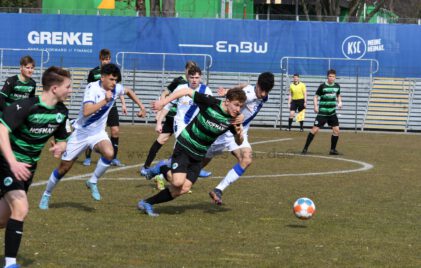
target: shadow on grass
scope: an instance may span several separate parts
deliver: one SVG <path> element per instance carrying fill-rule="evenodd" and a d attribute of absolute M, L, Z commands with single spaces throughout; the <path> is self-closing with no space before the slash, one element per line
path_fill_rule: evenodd
<path fill-rule="evenodd" d="M 74 208 L 83 211 L 88 212 L 92 212 L 96 210 L 97 209 L 92 208 L 80 203 L 72 202 L 62 202 L 60 203 L 55 203 L 50 205 L 50 208 Z"/>
<path fill-rule="evenodd" d="M 169 206 L 167 205 L 162 207 L 158 206 L 154 206 L 154 208 L 157 213 L 170 215 L 181 214 L 185 212 L 187 210 L 200 210 L 204 212 L 209 214 L 224 213 L 231 211 L 231 209 L 223 206 L 217 206 L 208 202 L 200 202 L 202 203 L 198 203 L 187 205 L 173 205 Z"/>
<path fill-rule="evenodd" d="M 294 224 L 290 224 L 286 225 L 286 227 L 291 228 L 307 228 L 307 226 L 306 225 Z"/>

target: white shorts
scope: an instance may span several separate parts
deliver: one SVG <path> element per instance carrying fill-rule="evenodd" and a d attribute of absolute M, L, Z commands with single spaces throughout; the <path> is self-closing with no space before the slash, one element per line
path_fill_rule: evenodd
<path fill-rule="evenodd" d="M 88 147 L 93 149 L 96 144 L 104 140 L 107 140 L 111 142 L 105 130 L 94 135 L 90 135 L 86 133 L 81 133 L 75 130 L 71 135 L 67 143 L 66 151 L 63 154 L 61 159 L 67 161 L 71 161 L 76 159 L 81 152 L 85 151 Z"/>
<path fill-rule="evenodd" d="M 221 154 L 225 151 L 229 151 L 230 152 L 243 148 L 251 148 L 251 146 L 248 141 L 248 137 L 246 133 L 242 135 L 244 139 L 242 144 L 240 145 L 237 144 L 233 135 L 231 134 L 226 134 L 219 136 L 217 140 L 213 143 L 207 152 L 206 157 L 207 158 L 212 158 L 217 155 Z"/>

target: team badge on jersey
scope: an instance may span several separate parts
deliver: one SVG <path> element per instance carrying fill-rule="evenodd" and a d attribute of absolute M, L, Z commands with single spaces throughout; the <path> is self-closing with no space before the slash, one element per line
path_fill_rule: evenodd
<path fill-rule="evenodd" d="M 60 113 L 59 112 L 56 116 L 56 119 L 57 123 L 61 123 L 64 119 L 64 115 Z"/>
<path fill-rule="evenodd" d="M 3 181 L 3 183 L 6 187 L 11 185 L 13 183 L 13 179 L 10 177 L 6 177 Z"/>
<path fill-rule="evenodd" d="M 176 169 L 178 167 L 178 163 L 173 163 L 172 165 L 172 169 Z"/>

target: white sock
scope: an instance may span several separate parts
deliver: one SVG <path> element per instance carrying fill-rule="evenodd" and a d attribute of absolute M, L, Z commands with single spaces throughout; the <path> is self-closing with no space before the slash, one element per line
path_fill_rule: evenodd
<path fill-rule="evenodd" d="M 97 183 L 99 178 L 104 174 L 109 167 L 111 162 L 111 161 L 108 160 L 102 157 L 98 160 L 97 165 L 93 174 L 89 180 L 89 182 L 96 184 Z"/>
<path fill-rule="evenodd" d="M 227 174 L 224 178 L 216 187 L 218 189 L 222 191 L 224 191 L 228 186 L 236 181 L 245 171 L 245 169 L 244 169 L 237 163 Z"/>
<path fill-rule="evenodd" d="M 51 195 L 52 192 L 55 187 L 60 180 L 61 178 L 58 173 L 58 171 L 56 168 L 51 174 L 48 181 L 44 194 Z"/>
<path fill-rule="evenodd" d="M 16 258 L 6 257 L 5 258 L 5 267 L 10 266 L 8 265 L 16 264 Z"/>

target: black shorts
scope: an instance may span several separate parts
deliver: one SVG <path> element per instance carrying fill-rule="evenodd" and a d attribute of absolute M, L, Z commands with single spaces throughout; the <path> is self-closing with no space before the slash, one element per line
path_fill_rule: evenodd
<path fill-rule="evenodd" d="M 172 173 L 187 173 L 186 178 L 194 184 L 199 176 L 202 165 L 202 159 L 196 159 L 192 157 L 186 152 L 182 146 L 177 143 L 174 149 L 171 162 L 171 169 Z"/>
<path fill-rule="evenodd" d="M 118 112 L 117 107 L 115 104 L 111 109 L 108 116 L 107 121 L 107 125 L 108 127 L 119 126 L 119 116 Z"/>
<path fill-rule="evenodd" d="M 166 133 L 173 134 L 174 132 L 174 126 L 173 128 L 174 122 L 174 117 L 170 116 L 166 116 L 164 124 L 162 128 L 162 133 Z"/>
<path fill-rule="evenodd" d="M 329 116 L 323 116 L 317 115 L 317 116 L 314 122 L 314 126 L 321 128 L 327 123 L 329 126 L 334 127 L 339 126 L 339 121 L 336 114 Z"/>
<path fill-rule="evenodd" d="M 14 190 L 23 190 L 27 193 L 30 185 L 31 185 L 34 174 L 34 173 L 36 166 L 32 166 L 30 170 L 33 170 L 30 178 L 26 181 L 20 181 L 16 179 L 14 175 L 10 169 L 10 167 L 6 160 L 5 161 L 4 157 L 0 156 L 0 199 L 8 192 Z"/>
<path fill-rule="evenodd" d="M 290 111 L 297 111 L 298 109 L 298 112 L 302 111 L 304 108 L 305 110 L 304 99 L 300 99 L 298 100 L 292 100 L 291 103 L 290 107 Z"/>

